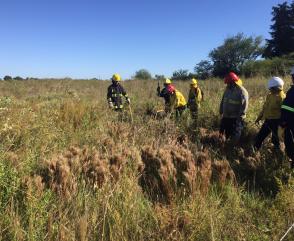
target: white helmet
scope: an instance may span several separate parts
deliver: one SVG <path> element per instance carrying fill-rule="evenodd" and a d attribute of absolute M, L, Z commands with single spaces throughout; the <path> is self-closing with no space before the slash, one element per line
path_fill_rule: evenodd
<path fill-rule="evenodd" d="M 268 89 L 270 89 L 274 87 L 283 88 L 284 84 L 284 82 L 281 78 L 277 77 L 273 77 L 269 80 L 268 85 Z"/>
<path fill-rule="evenodd" d="M 291 73 L 289 74 L 294 75 L 294 65 L 291 69 Z"/>

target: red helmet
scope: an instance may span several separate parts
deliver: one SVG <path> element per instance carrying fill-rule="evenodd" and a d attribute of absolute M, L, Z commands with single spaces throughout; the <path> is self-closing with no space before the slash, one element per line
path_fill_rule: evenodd
<path fill-rule="evenodd" d="M 169 94 L 173 94 L 171 93 L 175 92 L 175 87 L 171 84 L 170 83 L 167 87 L 167 91 Z"/>
<path fill-rule="evenodd" d="M 227 84 L 236 82 L 240 79 L 239 78 L 234 72 L 231 72 L 227 75 L 226 76 L 224 80 L 224 83 Z"/>

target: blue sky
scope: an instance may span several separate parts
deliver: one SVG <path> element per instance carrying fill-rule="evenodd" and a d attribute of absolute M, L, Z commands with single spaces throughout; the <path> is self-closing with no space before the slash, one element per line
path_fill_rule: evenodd
<path fill-rule="evenodd" d="M 123 78 L 130 78 L 138 69 L 146 68 L 153 74 L 163 74 L 170 77 L 172 72 L 181 68 L 192 71 L 196 63 L 206 58 L 210 50 L 220 45 L 225 38 L 239 32 L 243 32 L 248 35 L 261 35 L 265 38 L 269 37 L 269 29 L 271 22 L 271 7 L 285 1 L 273 0 L 173 0 L 0 0 L 0 78 L 7 74 L 14 76 L 55 77 L 92 78 L 109 78 L 115 72 L 120 73 Z"/>

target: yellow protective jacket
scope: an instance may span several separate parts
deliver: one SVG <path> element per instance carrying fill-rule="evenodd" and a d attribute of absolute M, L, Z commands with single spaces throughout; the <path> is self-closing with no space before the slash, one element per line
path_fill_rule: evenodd
<path fill-rule="evenodd" d="M 180 107 L 183 107 L 187 105 L 187 103 L 185 99 L 185 98 L 182 93 L 177 90 L 176 89 L 175 94 L 172 95 L 170 99 L 170 108 L 172 109 L 176 109 Z"/>
<path fill-rule="evenodd" d="M 195 111 L 199 109 L 197 108 L 200 108 L 200 102 L 201 102 L 203 98 L 201 89 L 199 87 L 195 86 L 191 86 L 189 93 L 188 105 L 191 111 Z"/>
<path fill-rule="evenodd" d="M 281 115 L 281 107 L 282 103 L 286 96 L 283 90 L 282 90 L 278 92 L 272 91 L 270 91 L 266 98 L 266 100 L 263 106 L 263 108 L 258 118 L 259 120 L 262 119 L 280 119 Z"/>

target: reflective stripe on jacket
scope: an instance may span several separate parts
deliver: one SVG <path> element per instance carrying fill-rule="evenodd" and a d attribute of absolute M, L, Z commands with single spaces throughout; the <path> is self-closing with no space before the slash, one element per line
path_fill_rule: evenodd
<path fill-rule="evenodd" d="M 281 108 L 281 121 L 286 123 L 289 125 L 294 126 L 294 85 L 292 85 L 292 86 L 288 92 L 287 93 L 286 97 L 283 102 Z"/>
<path fill-rule="evenodd" d="M 128 96 L 126 92 L 122 86 L 118 83 L 114 84 L 112 84 L 108 87 L 107 96 L 108 103 L 112 103 L 114 107 L 114 109 L 122 109 L 123 107 L 123 102 L 122 97 L 128 98 Z"/>
<path fill-rule="evenodd" d="M 222 114 L 224 118 L 236 118 L 240 117 L 245 118 L 248 107 L 248 104 L 249 98 L 247 90 L 242 86 L 236 85 L 231 86 L 233 87 L 227 87 L 222 98 L 222 100 L 220 106 L 220 114 Z"/>
<path fill-rule="evenodd" d="M 259 116 L 260 116 L 260 119 L 280 119 L 281 115 L 281 107 L 282 103 L 286 96 L 284 92 L 285 91 L 280 90 L 282 91 L 276 92 L 270 91 L 270 92 L 267 96 L 262 110 Z"/>

